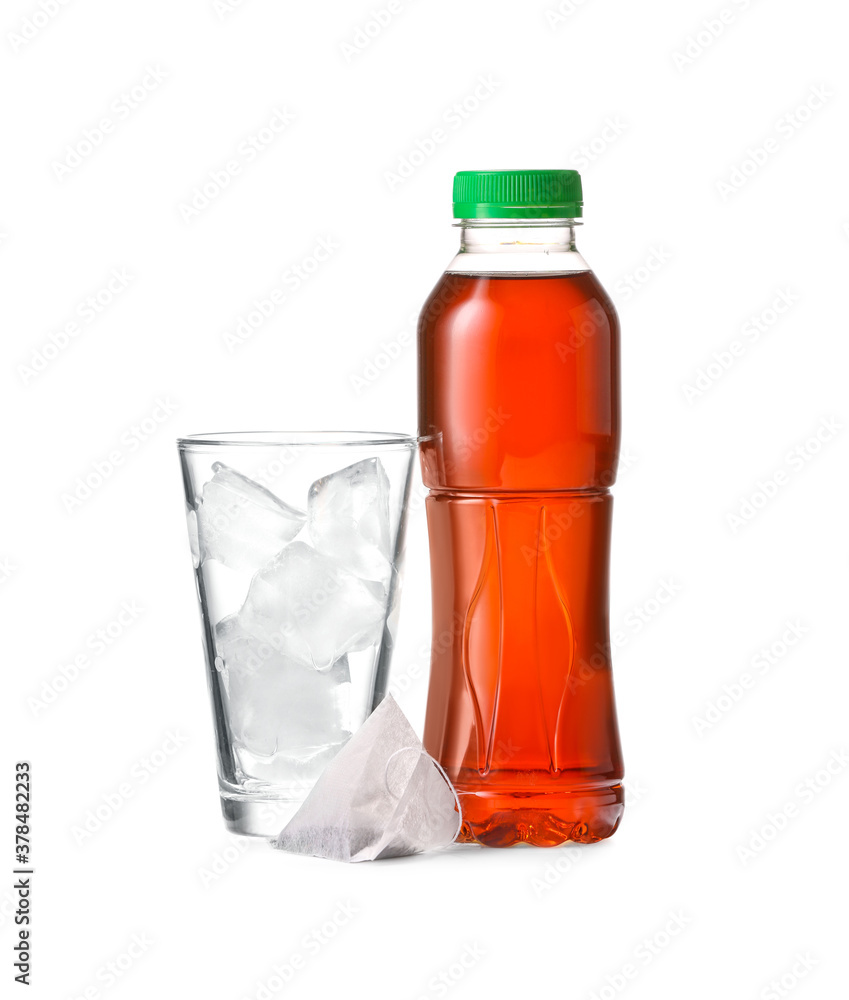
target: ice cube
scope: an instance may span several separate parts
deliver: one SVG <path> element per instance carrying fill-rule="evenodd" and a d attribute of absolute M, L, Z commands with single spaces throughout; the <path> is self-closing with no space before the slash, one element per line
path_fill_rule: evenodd
<path fill-rule="evenodd" d="M 311 541 L 317 550 L 334 558 L 356 575 L 366 580 L 379 581 L 387 588 L 391 569 L 389 506 L 389 481 L 380 459 L 373 457 L 318 479 L 309 489 L 307 514 Z"/>
<path fill-rule="evenodd" d="M 378 597 L 368 585 L 349 572 L 340 561 L 318 552 L 311 545 L 295 540 L 288 545 L 263 569 L 254 577 L 239 617 L 242 625 L 253 633 L 264 636 L 285 656 L 296 659 L 319 671 L 331 669 L 335 661 L 346 653 L 364 649 L 380 640 L 385 616 L 385 600 Z"/>
<path fill-rule="evenodd" d="M 331 747 L 339 747 L 350 735 L 350 675 L 347 659 L 343 656 L 326 671 L 319 672 L 301 661 L 289 658 L 260 636 L 255 635 L 245 629 L 237 616 L 231 616 L 218 624 L 215 635 L 216 667 L 223 677 L 229 711 L 228 716 L 234 743 L 261 757 L 280 755 L 296 758 L 308 758 Z"/>
<path fill-rule="evenodd" d="M 197 569 L 200 564 L 198 526 L 198 521 L 196 512 L 191 508 L 187 508 L 187 525 L 189 537 L 191 555 L 194 568 Z"/>
<path fill-rule="evenodd" d="M 240 608 L 244 602 L 253 574 L 245 570 L 240 571 L 232 569 L 215 559 L 206 559 L 200 570 L 203 583 L 206 614 L 212 624 L 217 623 Z"/>
<path fill-rule="evenodd" d="M 235 570 L 254 570 L 262 566 L 298 534 L 306 519 L 306 513 L 285 503 L 264 487 L 221 462 L 213 464 L 214 477 L 204 485 L 201 502 L 198 507 L 198 527 L 201 559 L 214 559 Z"/>

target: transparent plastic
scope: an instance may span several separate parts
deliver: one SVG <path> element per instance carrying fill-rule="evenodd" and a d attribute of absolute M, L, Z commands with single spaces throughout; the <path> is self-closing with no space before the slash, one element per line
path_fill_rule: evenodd
<path fill-rule="evenodd" d="M 426 488 L 432 574 L 433 646 L 424 743 L 458 789 L 464 811 L 463 840 L 499 847 L 524 841 L 549 847 L 570 840 L 588 842 L 611 836 L 620 821 L 624 805 L 623 768 L 614 701 L 608 631 L 608 575 L 613 485 L 619 450 L 619 325 L 612 303 L 575 247 L 575 220 L 463 220 L 461 249 L 423 306 L 419 322 L 419 419 L 421 464 Z"/>

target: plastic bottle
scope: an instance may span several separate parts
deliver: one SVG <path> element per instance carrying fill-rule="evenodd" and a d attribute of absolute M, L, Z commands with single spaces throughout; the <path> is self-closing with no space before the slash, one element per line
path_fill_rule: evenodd
<path fill-rule="evenodd" d="M 498 847 L 524 841 L 539 845 L 596 841 L 614 833 L 624 807 L 623 770 L 613 691 L 608 630 L 608 587 L 612 497 L 619 447 L 619 324 L 612 303 L 574 245 L 582 210 L 581 176 L 570 170 L 530 171 L 463 171 L 454 178 L 454 213 L 461 231 L 461 248 L 425 303 L 419 321 L 419 428 L 431 556 L 433 611 L 433 645 L 424 742 L 460 792 L 464 820 L 461 839 Z"/>

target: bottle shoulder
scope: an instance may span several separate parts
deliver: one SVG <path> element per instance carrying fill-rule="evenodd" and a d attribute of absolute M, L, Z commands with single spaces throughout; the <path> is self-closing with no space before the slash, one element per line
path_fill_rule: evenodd
<path fill-rule="evenodd" d="M 536 328 L 557 330 L 565 324 L 569 325 L 589 310 L 600 325 L 616 336 L 619 326 L 617 314 L 612 301 L 594 272 L 587 269 L 580 271 L 470 273 L 447 271 L 440 276 L 422 308 L 419 324 L 420 333 L 452 330 L 459 321 L 468 335 L 470 323 L 483 334 L 496 320 L 499 328 L 515 326 L 526 329 L 529 316 L 534 315 Z"/>

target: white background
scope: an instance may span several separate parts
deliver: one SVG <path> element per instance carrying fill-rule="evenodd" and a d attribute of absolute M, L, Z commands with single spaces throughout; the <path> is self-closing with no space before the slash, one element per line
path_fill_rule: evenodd
<path fill-rule="evenodd" d="M 46 998 L 184 996 L 219 998 L 370 996 L 384 998 L 537 994 L 589 998 L 836 996 L 845 982 L 846 666 L 846 272 L 848 253 L 846 15 L 838 3 L 758 2 L 692 3 L 585 0 L 569 4 L 402 0 L 359 50 L 375 3 L 52 0 L 6 0 L 2 9 L 0 271 L 4 360 L 0 374 L 4 437 L 0 589 L 5 657 L 0 905 L 3 991 L 12 983 L 13 761 L 27 757 L 34 768 L 33 996 Z M 455 169 L 558 166 L 581 168 L 587 209 L 578 244 L 615 299 L 623 325 L 625 466 L 616 489 L 612 609 L 618 706 L 630 795 L 621 829 L 604 845 L 554 850 L 457 848 L 443 854 L 354 867 L 291 857 L 227 837 L 218 813 L 213 746 L 174 438 L 195 431 L 315 428 L 415 430 L 414 316 L 456 247 L 449 209 Z M 424 517 L 418 501 L 411 512 L 406 587 L 393 689 L 420 732 L 426 695 L 429 590 Z M 225 335 L 296 266 L 304 266 L 320 238 L 338 246 L 246 341 L 229 351 Z M 191 219 L 180 207 L 232 159 L 240 172 Z M 133 600 L 144 611 L 98 656 L 91 638 Z M 277 113 L 294 120 L 250 161 L 237 150 Z M 131 277 L 89 323 L 77 307 L 108 284 L 113 268 Z M 117 451 L 120 462 L 88 498 L 69 504 L 77 483 Z M 146 781 L 137 776 L 172 731 L 186 740 Z M 109 818 L 82 840 L 75 831 L 97 807 Z M 110 817 L 103 803 L 125 782 L 132 790 Z M 79 330 L 57 351 L 49 340 L 74 320 Z M 380 370 L 367 368 L 394 342 L 396 361 Z M 85 134 L 112 122 L 93 148 Z"/>

